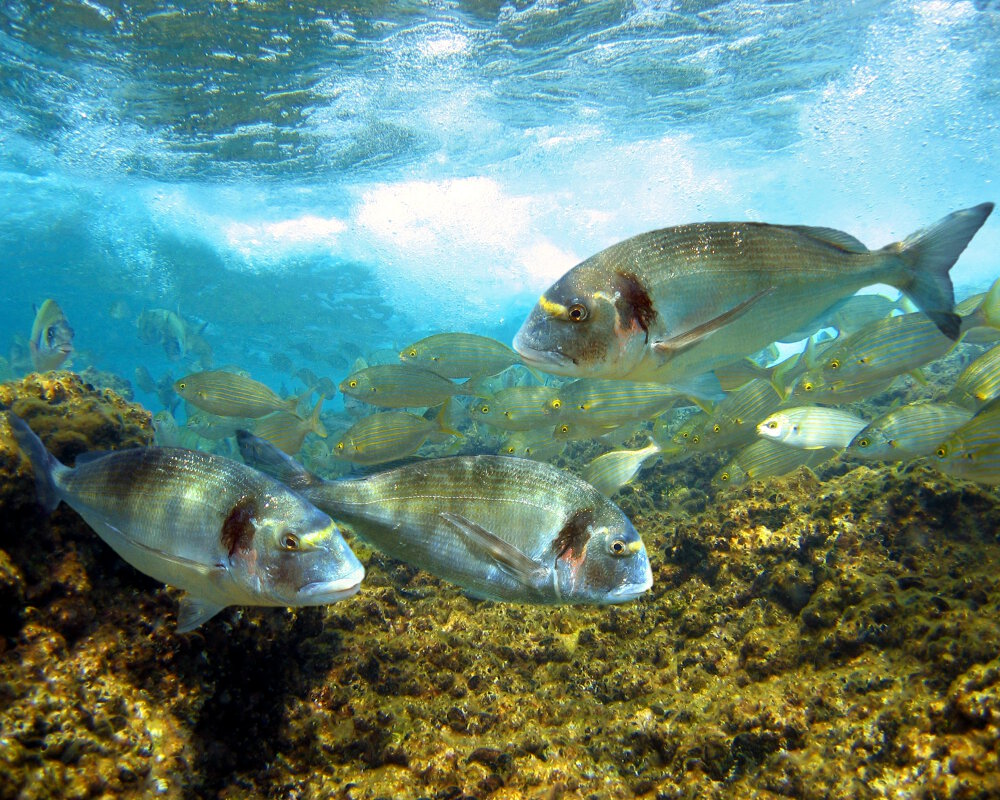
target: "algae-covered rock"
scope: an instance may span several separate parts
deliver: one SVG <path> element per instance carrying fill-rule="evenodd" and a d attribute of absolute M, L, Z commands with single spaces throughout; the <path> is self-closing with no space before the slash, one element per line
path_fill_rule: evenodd
<path fill-rule="evenodd" d="M 0 598 L 15 608 L 0 620 L 0 797 L 103 796 L 433 798 L 719 798 L 1000 797 L 1000 570 L 1000 503 L 994 490 L 947 478 L 920 465 L 875 467 L 844 462 L 714 495 L 708 481 L 720 458 L 706 456 L 650 469 L 619 498 L 643 536 L 653 565 L 655 586 L 644 599 L 616 607 L 544 608 L 486 603 L 352 542 L 369 571 L 360 595 L 323 609 L 228 609 L 192 634 L 176 634 L 174 594 L 127 566 L 65 506 L 47 520 L 34 508 L 31 474 L 0 422 L 1 504 L 12 523 L 1 535 Z M 53 373 L 0 387 L 0 405 L 25 416 L 65 461 L 79 452 L 149 442 L 148 414 L 109 393 L 88 389 L 70 373 Z"/>

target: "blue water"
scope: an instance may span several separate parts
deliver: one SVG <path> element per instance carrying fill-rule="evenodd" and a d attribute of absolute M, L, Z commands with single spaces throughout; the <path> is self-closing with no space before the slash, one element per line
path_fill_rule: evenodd
<path fill-rule="evenodd" d="M 540 291 L 574 263 L 608 244 L 644 230 L 696 220 L 746 219 L 833 226 L 878 247 L 962 207 L 1000 197 L 1000 8 L 993 2 L 515 2 L 355 3 L 335 11 L 323 4 L 250 2 L 84 2 L 9 2 L 0 11 L 0 353 L 31 329 L 33 304 L 55 297 L 76 330 L 74 368 L 90 364 L 128 377 L 142 364 L 155 376 L 196 367 L 169 362 L 160 346 L 138 341 L 135 318 L 146 307 L 171 307 L 201 326 L 219 365 L 236 364 L 275 386 L 291 379 L 270 364 L 274 352 L 338 381 L 358 354 L 404 344 L 432 331 L 469 330 L 509 340 Z M 1000 225 L 990 219 L 952 271 L 961 295 L 980 289 L 996 275 Z"/>

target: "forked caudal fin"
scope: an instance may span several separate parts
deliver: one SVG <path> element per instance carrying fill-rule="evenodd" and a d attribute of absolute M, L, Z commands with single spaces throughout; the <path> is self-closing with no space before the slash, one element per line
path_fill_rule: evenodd
<path fill-rule="evenodd" d="M 7 417 L 14 436 L 23 451 L 28 455 L 34 471 L 39 504 L 49 513 L 59 505 L 61 498 L 54 476 L 69 469 L 53 456 L 26 422 L 12 412 L 8 412 Z"/>
<path fill-rule="evenodd" d="M 911 235 L 901 242 L 890 245 L 883 251 L 895 251 L 904 262 L 907 274 L 896 287 L 907 294 L 920 309 L 930 317 L 944 334 L 955 341 L 961 333 L 961 320 L 954 312 L 954 289 L 948 272 L 992 211 L 995 204 L 987 202 L 968 209 L 953 212 L 936 223 Z"/>

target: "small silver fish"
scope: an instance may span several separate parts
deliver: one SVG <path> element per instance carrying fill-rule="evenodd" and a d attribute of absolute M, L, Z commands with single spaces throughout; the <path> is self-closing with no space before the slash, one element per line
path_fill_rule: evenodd
<path fill-rule="evenodd" d="M 810 467 L 815 466 L 832 457 L 839 451 L 835 448 L 805 449 L 794 447 L 773 439 L 762 438 L 742 449 L 716 473 L 712 480 L 712 485 L 719 488 L 740 486 L 751 480 L 760 480 L 787 475 L 802 466 Z"/>
<path fill-rule="evenodd" d="M 651 440 L 646 447 L 634 450 L 614 450 L 599 456 L 589 463 L 582 473 L 585 480 L 607 497 L 611 497 L 632 480 L 649 460 L 661 453 L 661 448 L 656 442 Z"/>
<path fill-rule="evenodd" d="M 57 369 L 62 365 L 73 351 L 74 331 L 69 325 L 63 312 L 57 303 L 51 299 L 46 299 L 36 313 L 29 341 L 29 349 L 33 368 L 37 371 L 47 371 Z"/>
<path fill-rule="evenodd" d="M 816 406 L 806 406 L 787 409 L 772 414 L 757 426 L 757 431 L 760 436 L 782 442 L 788 445 L 805 449 L 834 448 L 845 448 L 858 432 L 868 424 L 865 420 L 843 410 Z"/>
<path fill-rule="evenodd" d="M 520 356 L 504 344 L 488 337 L 459 332 L 451 332 L 432 335 L 403 348 L 399 355 L 400 360 L 404 363 L 425 368 L 449 379 L 464 379 L 494 375 L 515 364 L 521 364 Z"/>
<path fill-rule="evenodd" d="M 272 474 L 389 555 L 431 573 L 484 599 L 535 604 L 610 604 L 630 601 L 644 594 L 653 585 L 648 555 L 636 530 L 620 509 L 585 481 L 542 462 L 496 456 L 455 457 L 426 460 L 355 480 L 323 481 L 266 443 L 242 431 L 237 437 L 245 460 Z"/>
<path fill-rule="evenodd" d="M 947 395 L 946 400 L 976 410 L 988 402 L 1000 396 L 1000 346 L 996 346 L 980 356 L 964 369 Z"/>
<path fill-rule="evenodd" d="M 1000 485 L 1000 400 L 993 400 L 985 406 L 971 419 L 935 448 L 936 464 L 943 471 L 949 474 L 989 485 Z"/>
<path fill-rule="evenodd" d="M 891 411 L 873 421 L 859 432 L 850 443 L 844 454 L 870 460 L 882 460 L 893 461 L 932 455 L 939 444 L 972 418 L 974 411 L 951 403 L 925 403 L 907 404 Z"/>
<path fill-rule="evenodd" d="M 185 591 L 178 615 L 178 631 L 189 632 L 229 605 L 270 606 L 304 606 L 330 603 L 357 593 L 365 570 L 344 541 L 332 519 L 271 478 L 237 462 L 199 451 L 155 447 L 130 449 L 79 459 L 73 469 L 58 462 L 25 422 L 9 412 L 8 421 L 16 439 L 33 464 L 40 504 L 51 512 L 64 500 L 125 560 L 144 574 Z"/>
<path fill-rule="evenodd" d="M 223 370 L 213 370 L 193 373 L 173 382 L 174 390 L 187 401 L 203 410 L 219 416 L 258 418 L 279 410 L 295 413 L 301 397 L 281 398 L 267 386 L 246 376 Z"/>
<path fill-rule="evenodd" d="M 336 458 L 363 465 L 376 465 L 401 459 L 416 453 L 428 438 L 437 436 L 444 437 L 463 435 L 446 424 L 447 402 L 433 420 L 406 411 L 389 411 L 373 414 L 360 420 L 343 433 L 332 449 L 332 455 Z"/>
<path fill-rule="evenodd" d="M 404 364 L 380 364 L 352 373 L 338 385 L 343 394 L 378 407 L 387 408 L 429 407 L 440 405 L 455 395 L 477 396 L 476 390 L 464 384 L 458 384 L 430 370 Z"/>

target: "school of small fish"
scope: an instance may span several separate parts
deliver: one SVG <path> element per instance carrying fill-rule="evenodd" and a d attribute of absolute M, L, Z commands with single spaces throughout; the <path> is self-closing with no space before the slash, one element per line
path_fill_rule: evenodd
<path fill-rule="evenodd" d="M 365 571 L 340 534 L 341 527 L 390 555 L 488 600 L 528 603 L 622 603 L 638 598 L 653 585 L 650 560 L 637 530 L 611 499 L 649 466 L 707 452 L 726 454 L 711 483 L 717 490 L 788 473 L 841 456 L 866 461 L 924 461 L 953 476 L 1000 486 L 1000 300 L 1000 280 L 988 291 L 956 304 L 949 271 L 994 208 L 985 203 L 949 215 L 903 240 L 874 250 L 836 229 L 756 223 L 700 223 L 664 229 L 629 238 L 579 263 L 544 292 L 509 346 L 487 337 L 454 331 L 432 334 L 398 349 L 355 355 L 340 381 L 318 376 L 283 353 L 272 353 L 269 362 L 305 386 L 296 392 L 276 391 L 237 366 L 214 367 L 206 324 L 161 307 L 142 311 L 136 319 L 139 339 L 192 370 L 178 379 L 135 367 L 134 384 L 164 406 L 154 417 L 156 447 L 80 458 L 72 469 L 56 461 L 26 423 L 9 413 L 6 420 L 34 468 L 40 504 L 51 511 L 61 500 L 74 508 L 117 553 L 147 575 L 184 590 L 177 629 L 190 631 L 228 605 L 306 605 L 332 602 L 358 592 Z M 922 369 L 946 355 L 988 345 L 942 395 L 893 406 L 876 418 L 857 405 L 907 378 L 927 386 Z M 73 353 L 73 331 L 54 299 L 39 307 L 22 363 L 38 371 L 59 368 Z M 605 452 L 580 465 L 568 444 L 597 441 Z M 899 297 L 857 293 L 875 283 L 896 287 Z M 345 410 L 322 410 L 339 387 Z M 560 458 L 579 475 L 549 464 Z"/>

